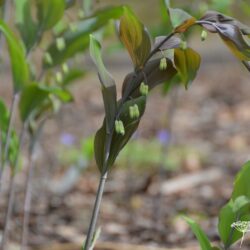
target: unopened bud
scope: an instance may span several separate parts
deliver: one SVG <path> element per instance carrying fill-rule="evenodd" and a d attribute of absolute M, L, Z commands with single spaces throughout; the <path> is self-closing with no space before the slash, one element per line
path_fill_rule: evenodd
<path fill-rule="evenodd" d="M 207 37 L 208 34 L 207 33 L 204 29 L 201 34 L 201 41 L 205 41 Z"/>
<path fill-rule="evenodd" d="M 62 83 L 63 77 L 62 78 L 62 73 L 61 72 L 57 72 L 56 75 L 56 80 L 58 83 Z"/>
<path fill-rule="evenodd" d="M 140 90 L 139 88 L 141 95 L 146 96 L 148 95 L 148 90 L 149 92 L 148 85 L 146 85 L 143 81 L 140 86 Z"/>
<path fill-rule="evenodd" d="M 66 46 L 64 38 L 61 37 L 56 39 L 56 44 L 57 48 L 59 51 L 63 51 L 64 50 Z"/>
<path fill-rule="evenodd" d="M 117 134 L 119 134 L 124 135 L 125 133 L 125 129 L 122 121 L 120 120 L 116 120 L 115 123 L 115 130 Z"/>
<path fill-rule="evenodd" d="M 51 65 L 53 64 L 53 60 L 50 54 L 51 53 L 46 52 L 44 55 L 44 59 L 46 64 Z"/>
<path fill-rule="evenodd" d="M 131 119 L 135 119 L 133 118 L 137 119 L 140 115 L 140 112 L 137 104 L 133 104 L 135 105 L 129 107 L 129 115 Z"/>
<path fill-rule="evenodd" d="M 183 50 L 187 49 L 187 45 L 186 41 L 181 41 L 180 46 L 181 49 Z"/>
<path fill-rule="evenodd" d="M 167 69 L 167 60 L 164 56 L 162 59 L 161 57 L 159 69 L 162 71 Z"/>
<path fill-rule="evenodd" d="M 64 74 L 66 74 L 70 71 L 69 70 L 67 63 L 63 63 L 62 66 L 62 70 Z"/>
<path fill-rule="evenodd" d="M 129 115 L 132 120 L 135 116 L 134 113 L 134 108 L 135 107 L 131 106 L 129 108 Z"/>
<path fill-rule="evenodd" d="M 133 107 L 134 111 L 134 116 L 135 118 L 139 118 L 140 114 L 139 108 L 137 104 L 136 103 Z"/>

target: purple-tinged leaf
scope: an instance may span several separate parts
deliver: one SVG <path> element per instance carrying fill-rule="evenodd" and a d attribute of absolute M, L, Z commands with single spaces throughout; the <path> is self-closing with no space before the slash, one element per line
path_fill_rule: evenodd
<path fill-rule="evenodd" d="M 139 89 L 140 84 L 144 81 L 146 76 L 146 83 L 149 87 L 149 90 L 153 89 L 156 86 L 165 82 L 169 81 L 175 76 L 177 72 L 173 65 L 172 61 L 168 59 L 167 60 L 167 69 L 165 70 L 160 70 L 159 65 L 160 67 L 160 62 L 161 58 L 157 58 L 152 60 L 147 63 L 143 71 L 145 73 L 139 72 L 136 78 L 135 73 L 131 73 L 127 75 L 123 83 L 122 93 L 124 96 L 128 89 L 132 89 L 131 96 L 133 97 L 137 97 L 141 95 Z"/>
<path fill-rule="evenodd" d="M 166 50 L 170 49 L 177 48 L 179 47 L 181 43 L 181 39 L 180 38 L 176 36 L 173 36 L 165 42 L 159 47 L 159 51 Z M 164 36 L 159 36 L 155 38 L 154 47 L 155 48 L 157 48 L 163 41 L 166 37 Z"/>

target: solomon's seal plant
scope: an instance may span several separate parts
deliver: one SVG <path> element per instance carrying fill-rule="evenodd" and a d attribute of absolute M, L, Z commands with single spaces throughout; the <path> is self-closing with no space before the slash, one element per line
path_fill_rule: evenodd
<path fill-rule="evenodd" d="M 92 216 L 84 249 L 90 250 L 100 207 L 104 187 L 108 174 L 116 159 L 119 153 L 127 143 L 138 127 L 145 110 L 148 92 L 156 86 L 167 81 L 168 85 L 177 76 L 183 84 L 187 88 L 194 79 L 200 66 L 201 59 L 199 54 L 187 45 L 187 42 L 183 38 L 182 34 L 195 25 L 202 26 L 201 39 L 205 40 L 208 32 L 217 33 L 232 52 L 245 66 L 250 72 L 250 47 L 248 41 L 250 34 L 250 30 L 248 27 L 237 20 L 214 11 L 208 11 L 203 17 L 198 20 L 182 10 L 178 9 L 174 9 L 170 7 L 168 1 L 166 1 L 168 14 L 172 24 L 172 32 L 166 36 L 161 36 L 156 38 L 152 45 L 150 34 L 129 7 L 123 7 L 123 13 L 117 26 L 119 37 L 130 56 L 134 68 L 133 72 L 126 75 L 123 83 L 121 99 L 117 101 L 117 94 L 115 81 L 104 65 L 101 54 L 101 46 L 97 39 L 92 35 L 90 37 L 90 53 L 98 71 L 98 76 L 101 83 L 103 100 L 105 113 L 105 117 L 102 125 L 95 135 L 94 145 L 96 162 L 100 172 L 100 180 Z"/>

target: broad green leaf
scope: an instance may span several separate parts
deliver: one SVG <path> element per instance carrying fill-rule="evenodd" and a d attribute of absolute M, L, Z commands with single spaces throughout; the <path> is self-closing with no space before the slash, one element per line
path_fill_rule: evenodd
<path fill-rule="evenodd" d="M 193 232 L 198 240 L 201 248 L 201 250 L 212 250 L 212 247 L 210 242 L 207 236 L 206 235 L 197 223 L 193 220 L 192 219 L 185 216 L 184 217 L 184 218 L 191 228 Z"/>
<path fill-rule="evenodd" d="M 8 126 L 9 120 L 9 112 L 4 102 L 2 102 L 4 101 L 0 99 L 0 115 L 1 113 L 0 118 L 0 131 L 6 131 Z"/>
<path fill-rule="evenodd" d="M 71 93 L 67 90 L 59 87 L 53 86 L 40 86 L 38 87 L 42 90 L 44 90 L 55 96 L 61 101 L 65 103 L 73 101 L 73 97 Z"/>
<path fill-rule="evenodd" d="M 115 82 L 111 75 L 106 69 L 102 60 L 101 53 L 101 46 L 99 42 L 91 35 L 90 36 L 90 54 L 98 70 L 98 74 L 100 81 L 102 85 L 102 90 L 104 105 L 106 117 L 106 120 L 107 132 L 110 132 L 114 123 L 114 121 L 116 113 L 116 87 Z"/>
<path fill-rule="evenodd" d="M 149 86 L 149 90 L 153 89 L 156 86 L 165 82 L 170 82 L 170 81 L 177 73 L 176 69 L 173 67 L 173 63 L 168 58 L 167 61 L 167 69 L 165 70 L 160 70 L 159 68 L 160 62 L 160 58 L 149 61 L 144 68 L 144 74 L 146 75 L 147 81 L 147 85 Z M 139 96 L 141 95 L 139 89 L 140 84 L 144 81 L 144 77 L 143 73 L 139 73 L 139 74 L 135 79 L 134 76 L 134 72 L 133 72 L 129 74 L 128 74 L 124 80 L 122 90 L 122 95 L 124 96 L 127 91 L 131 89 L 133 90 L 130 95 L 134 98 Z"/>
<path fill-rule="evenodd" d="M 242 237 L 242 233 L 234 229 L 231 225 L 235 222 L 241 220 L 249 220 L 250 218 L 250 201 L 247 197 L 243 196 L 239 196 L 237 199 L 233 200 L 232 199 L 220 210 L 219 217 L 218 229 L 220 237 L 225 246 L 229 247 L 231 245 Z"/>
<path fill-rule="evenodd" d="M 249 182 L 250 176 L 250 161 L 249 161 L 245 163 L 240 171 L 237 175 L 235 179 L 233 192 L 231 197 L 232 197 L 233 200 L 235 200 L 240 196 L 246 196 L 249 200 L 250 198 L 250 180 Z"/>
<path fill-rule="evenodd" d="M 125 129 L 125 133 L 124 135 L 118 134 L 114 132 L 112 140 L 110 152 L 108 162 L 108 168 L 112 167 L 118 155 L 123 148 L 127 143 L 138 127 L 140 122 L 140 120 L 144 113 L 146 105 L 146 96 L 142 96 L 128 101 L 123 105 L 123 108 L 121 114 L 119 118 L 123 123 Z M 129 107 L 135 105 L 135 103 L 138 107 L 139 111 L 139 117 L 137 118 L 131 118 L 129 114 Z"/>
<path fill-rule="evenodd" d="M 19 139 L 17 135 L 16 131 L 12 130 L 11 135 L 9 147 L 8 152 L 8 159 L 7 159 L 10 165 L 13 172 L 12 174 L 15 174 L 15 170 L 16 171 L 18 170 L 13 168 L 15 164 L 19 149 Z"/>
<path fill-rule="evenodd" d="M 241 238 L 242 234 L 236 230 L 231 229 L 231 224 L 239 220 L 243 221 L 246 220 L 250 220 L 250 185 L 249 181 L 250 171 L 250 162 L 247 162 L 242 168 L 238 174 L 235 179 L 233 191 L 231 199 L 220 211 L 218 228 L 219 230 L 220 236 L 225 245 L 229 246 L 239 239 Z M 232 236 L 229 235 L 232 234 Z"/>
<path fill-rule="evenodd" d="M 47 90 L 40 88 L 38 84 L 31 84 L 31 85 L 25 88 L 21 95 L 19 106 L 21 119 L 23 122 L 29 119 L 39 107 L 40 106 L 41 106 L 45 99 L 49 96 L 50 92 Z"/>
<path fill-rule="evenodd" d="M 75 24 L 74 30 L 69 30 L 63 33 L 61 37 L 65 40 L 65 47 L 62 51 L 58 50 L 57 45 L 55 41 L 50 45 L 47 51 L 50 55 L 53 60 L 51 63 L 46 63 L 44 60 L 44 67 L 47 68 L 55 66 L 64 63 L 68 59 L 72 57 L 79 52 L 81 52 L 87 49 L 89 45 L 89 35 L 99 29 L 103 27 L 107 24 L 109 20 L 118 19 L 122 14 L 122 7 L 118 6 L 119 7 L 112 7 L 106 8 L 100 11 L 98 11 L 91 16 L 84 19 Z"/>
<path fill-rule="evenodd" d="M 26 47 L 26 50 L 29 51 L 33 46 L 39 38 L 38 37 L 38 24 L 34 22 L 33 18 L 32 17 L 31 10 L 32 6 L 30 0 L 15 0 L 15 13 L 17 26 L 20 32 L 22 38 Z"/>
<path fill-rule="evenodd" d="M 14 87 L 14 92 L 16 93 L 22 90 L 29 82 L 29 71 L 27 63 L 25 58 L 25 54 L 23 49 L 21 45 L 18 40 L 13 33 L 4 22 L 0 20 L 0 29 L 5 37 L 8 45 L 9 54 L 10 58 L 12 71 L 12 75 Z"/>
<path fill-rule="evenodd" d="M 170 20 L 175 32 L 177 33 L 181 33 L 185 32 L 188 28 L 195 24 L 196 20 L 195 18 L 183 10 L 181 9 L 175 8 L 171 8 L 170 6 L 170 2 L 166 0 L 165 0 L 165 4 L 167 9 Z"/>
<path fill-rule="evenodd" d="M 177 70 L 178 71 L 183 82 L 185 87 L 187 88 L 191 82 L 195 79 L 197 72 L 200 66 L 200 63 L 201 59 L 199 54 L 192 49 L 190 48 L 185 49 L 181 49 L 177 48 L 176 50 L 175 48 L 174 59 L 174 63 Z"/>
<path fill-rule="evenodd" d="M 124 12 L 120 20 L 119 29 L 119 35 L 122 42 L 128 51 L 135 67 L 136 69 L 141 68 L 144 64 L 151 51 L 151 43 L 149 35 L 144 26 L 138 19 L 135 15 L 128 7 L 124 7 Z"/>
<path fill-rule="evenodd" d="M 37 4 L 38 18 L 39 23 L 42 30 L 47 30 L 53 27 L 63 16 L 65 8 L 65 0 L 37 0 Z"/>

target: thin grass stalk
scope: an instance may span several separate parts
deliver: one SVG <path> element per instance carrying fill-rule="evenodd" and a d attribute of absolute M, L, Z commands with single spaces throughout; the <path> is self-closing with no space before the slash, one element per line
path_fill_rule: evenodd
<path fill-rule="evenodd" d="M 13 167 L 10 183 L 9 190 L 8 199 L 8 203 L 6 213 L 4 226 L 2 240 L 0 247 L 0 250 L 6 250 L 6 246 L 9 236 L 9 227 L 12 216 L 13 208 L 14 204 L 15 190 L 15 184 L 16 174 L 18 166 L 20 151 L 23 145 L 24 140 L 24 136 L 26 128 L 26 123 L 24 123 L 22 127 L 21 132 L 19 138 L 19 143 L 17 151 L 17 153 Z"/>
<path fill-rule="evenodd" d="M 31 207 L 32 193 L 32 183 L 33 175 L 35 164 L 35 150 L 36 146 L 41 134 L 44 125 L 49 116 L 47 116 L 41 122 L 37 130 L 31 137 L 31 139 L 29 149 L 29 164 L 27 174 L 25 191 L 24 206 L 24 213 L 22 227 L 21 245 L 20 249 L 22 250 L 26 249 L 28 240 L 29 228 L 29 223 Z"/>
<path fill-rule="evenodd" d="M 13 127 L 14 119 L 16 111 L 17 104 L 19 97 L 19 93 L 14 93 L 12 97 L 12 100 L 10 110 L 10 116 L 7 131 L 6 141 L 3 150 L 3 159 L 1 159 L 0 174 L 0 193 L 1 191 L 2 177 L 5 166 L 7 161 L 7 157 L 8 155 L 10 142 L 11 136 L 11 132 Z"/>
<path fill-rule="evenodd" d="M 22 225 L 21 248 L 19 249 L 24 250 L 28 247 L 27 246 L 29 230 L 30 212 L 31 208 L 32 192 L 31 193 L 33 175 L 35 163 L 34 151 L 33 148 L 29 154 L 29 159 L 28 157 L 29 163 L 28 170 L 27 174 L 25 192 L 24 209 L 24 213 Z"/>

